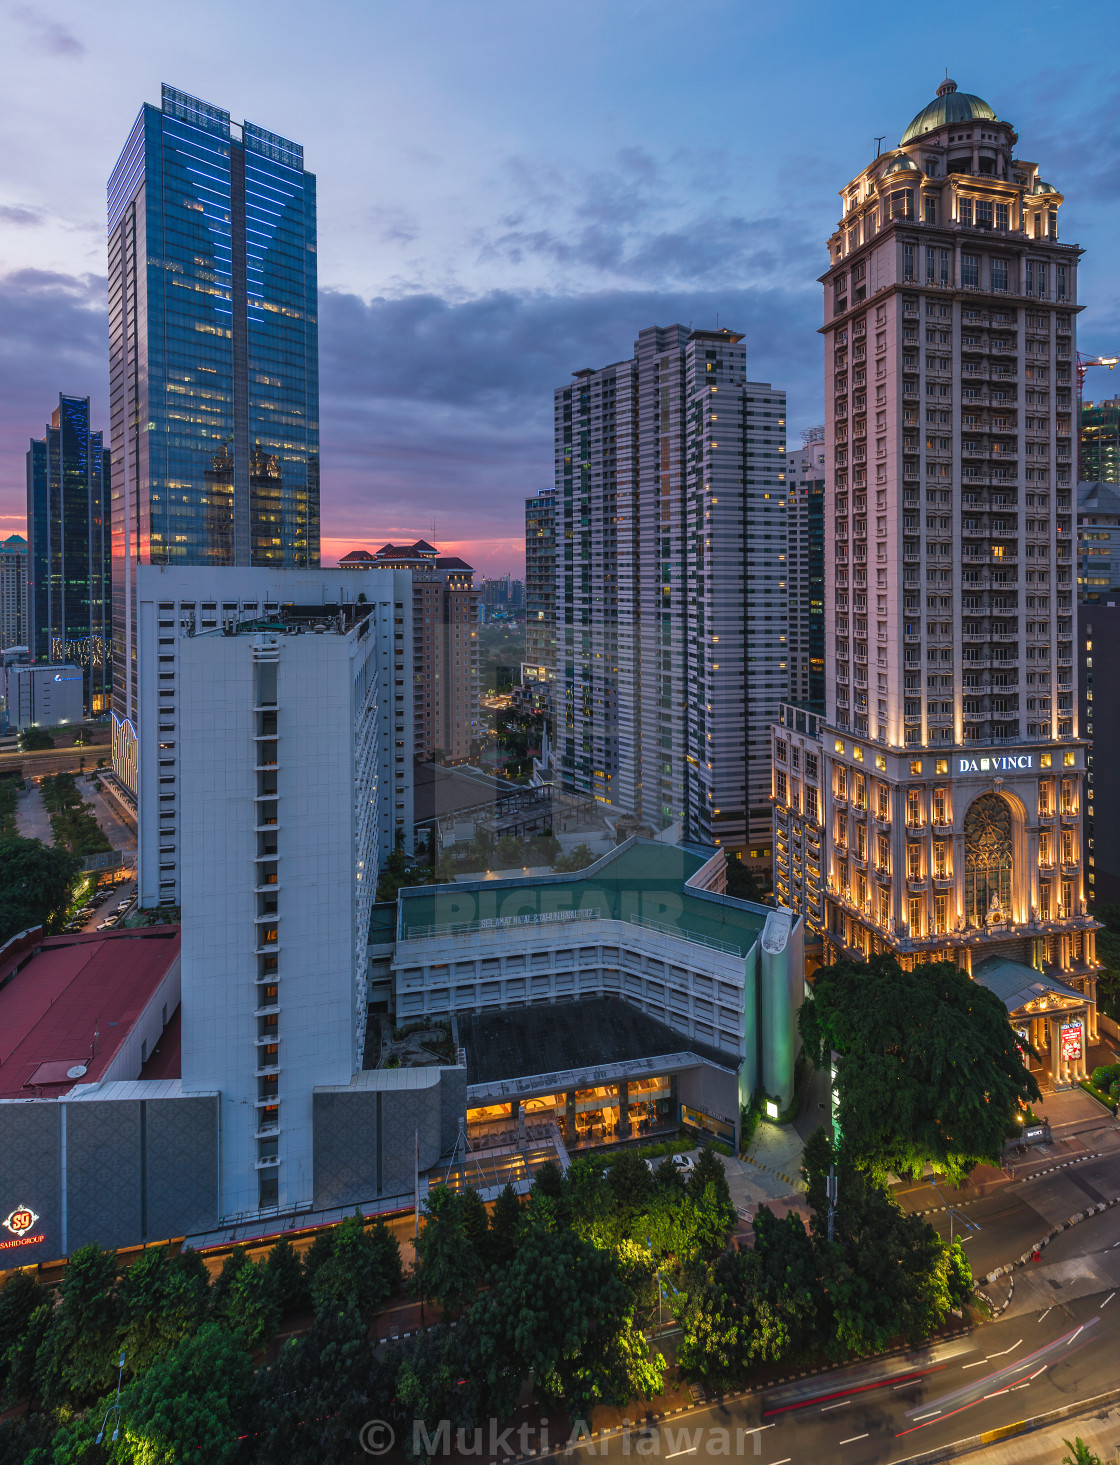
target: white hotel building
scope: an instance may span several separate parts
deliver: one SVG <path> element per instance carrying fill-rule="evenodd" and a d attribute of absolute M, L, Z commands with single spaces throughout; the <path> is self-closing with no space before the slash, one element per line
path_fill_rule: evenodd
<path fill-rule="evenodd" d="M 873 160 L 841 191 L 842 217 L 830 240 L 825 292 L 826 484 L 825 526 L 826 714 L 814 740 L 799 736 L 788 713 L 774 733 L 775 873 L 780 898 L 794 897 L 793 846 L 820 848 L 823 959 L 891 951 L 904 962 L 947 955 L 975 974 L 988 957 L 1053 979 L 1037 1010 L 1065 1003 L 1095 1027 L 1095 924 L 1086 912 L 1080 820 L 1087 743 L 1079 736 L 1073 639 L 1074 591 L 1073 378 L 1079 249 L 1057 238 L 1061 195 L 1016 153 L 1017 135 L 986 103 L 946 81 L 892 149 Z M 1069 1078 L 1085 1061 L 1063 1057 L 1053 1071 Z"/>

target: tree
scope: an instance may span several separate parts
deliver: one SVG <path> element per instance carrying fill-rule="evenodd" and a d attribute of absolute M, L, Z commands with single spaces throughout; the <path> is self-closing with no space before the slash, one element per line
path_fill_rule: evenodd
<path fill-rule="evenodd" d="M 59 1302 L 51 1317 L 35 1364 L 38 1385 L 47 1404 L 87 1403 L 104 1391 L 117 1377 L 121 1302 L 116 1290 L 117 1268 L 115 1253 L 104 1251 L 94 1242 L 72 1252 L 61 1285 Z"/>
<path fill-rule="evenodd" d="M 209 1286 L 207 1272 L 198 1253 L 189 1250 L 172 1257 L 167 1247 L 155 1247 L 144 1252 L 123 1273 L 118 1290 L 123 1315 L 121 1345 L 126 1354 L 128 1372 L 134 1376 L 148 1367 L 200 1324 L 207 1310 Z"/>
<path fill-rule="evenodd" d="M 839 1052 L 839 1126 L 849 1152 L 862 1158 L 879 1172 L 916 1175 L 930 1162 L 957 1183 L 978 1163 L 998 1164 L 1009 1121 L 1020 1104 L 1040 1097 L 1000 998 L 948 962 L 927 963 L 906 972 L 891 955 L 875 955 L 869 963 L 842 963 L 819 969 L 798 1018 L 807 1053 L 816 1068 L 824 1067 L 832 1050 Z"/>
<path fill-rule="evenodd" d="M 11 1386 L 14 1371 L 19 1375 L 19 1382 L 30 1382 L 29 1370 L 20 1368 L 21 1355 L 25 1352 L 27 1341 L 32 1332 L 32 1320 L 38 1310 L 46 1307 L 49 1318 L 49 1297 L 30 1272 L 12 1271 L 0 1290 L 0 1399 L 14 1404 L 24 1395 L 13 1392 Z"/>
<path fill-rule="evenodd" d="M 584 841 L 572 848 L 568 854 L 559 856 L 553 864 L 553 873 L 574 873 L 588 867 L 598 858 Z"/>
<path fill-rule="evenodd" d="M 726 868 L 726 894 L 735 898 L 756 903 L 760 901 L 763 893 L 755 871 L 743 863 L 740 855 L 725 852 Z"/>
<path fill-rule="evenodd" d="M 723 1250 L 736 1223 L 736 1211 L 731 1198 L 726 1172 L 718 1155 L 708 1146 L 701 1150 L 699 1158 L 688 1182 L 688 1192 L 697 1209 L 697 1243 L 704 1256 L 713 1257 Z"/>
<path fill-rule="evenodd" d="M 425 1221 L 416 1245 L 416 1287 L 420 1296 L 441 1306 L 446 1313 L 457 1310 L 472 1299 L 482 1279 L 482 1262 L 467 1228 L 465 1208 L 458 1193 L 441 1185 L 430 1193 L 425 1203 L 426 1213 Z"/>
<path fill-rule="evenodd" d="M 272 1367 L 263 1368 L 255 1375 L 249 1412 L 255 1436 L 254 1465 L 319 1465 L 320 1461 L 349 1459 L 361 1425 L 369 1418 L 390 1419 L 397 1359 L 378 1359 L 369 1346 L 365 1321 L 352 1309 L 318 1318 L 310 1331 L 287 1340 Z"/>
<path fill-rule="evenodd" d="M 34 726 L 21 729 L 18 735 L 18 742 L 21 752 L 32 752 L 53 749 L 55 745 L 54 739 L 44 729 Z"/>
<path fill-rule="evenodd" d="M 1090 1450 L 1090 1449 L 1078 1435 L 1072 1443 L 1066 1438 L 1063 1442 L 1070 1453 L 1063 1457 L 1062 1465 L 1103 1465 L 1100 1457 Z"/>
<path fill-rule="evenodd" d="M 82 862 L 66 850 L 44 846 L 39 840 L 14 837 L 0 841 L 0 944 L 24 929 L 42 924 L 50 932 L 65 914 L 70 901 L 73 884 Z"/>
<path fill-rule="evenodd" d="M 301 1262 L 290 1240 L 282 1238 L 270 1249 L 266 1264 L 280 1317 L 306 1310 L 311 1300 Z"/>
<path fill-rule="evenodd" d="M 204 1460 L 209 1465 L 230 1465 L 241 1457 L 242 1447 L 238 1437 L 243 1432 L 251 1384 L 250 1361 L 240 1338 L 210 1321 L 146 1370 L 121 1395 L 121 1444 L 110 1458 L 150 1465 L 179 1465 L 183 1461 Z"/>
<path fill-rule="evenodd" d="M 332 1247 L 330 1255 L 318 1265 L 311 1279 L 311 1296 L 317 1319 L 351 1310 L 366 1316 L 399 1287 L 401 1274 L 398 1245 L 382 1222 L 368 1229 L 359 1210 L 354 1213 L 330 1232 Z"/>
<path fill-rule="evenodd" d="M 635 1324 L 635 1296 L 616 1254 L 583 1241 L 569 1231 L 549 1232 L 530 1230 L 509 1269 L 495 1277 L 491 1289 L 472 1309 L 468 1327 L 477 1340 L 476 1372 L 496 1413 L 508 1412 L 520 1380 L 531 1374 L 543 1403 L 556 1404 L 564 1400 L 570 1413 L 585 1419 L 597 1403 L 623 1404 L 636 1396 L 650 1396 L 661 1388 L 665 1361 L 658 1355 L 650 1361 L 644 1339 Z"/>
<path fill-rule="evenodd" d="M 834 1151 L 823 1130 L 804 1159 L 815 1168 L 807 1175 L 809 1203 L 814 1209 L 811 1225 L 818 1253 L 822 1284 L 832 1307 L 831 1339 L 839 1352 L 865 1353 L 884 1348 L 901 1335 L 912 1345 L 927 1337 L 972 1288 L 964 1252 L 951 1250 L 922 1218 L 904 1213 L 891 1196 L 883 1178 L 851 1157 L 846 1145 Z M 825 1177 L 830 1163 L 836 1167 L 839 1193 L 835 1214 L 835 1241 L 828 1243 Z"/>
<path fill-rule="evenodd" d="M 459 1430 L 472 1431 L 482 1413 L 505 1416 L 513 1405 L 503 1398 L 497 1406 L 483 1409 L 478 1374 L 470 1356 L 475 1341 L 472 1333 L 461 1327 L 454 1332 L 446 1326 L 439 1325 L 416 1334 L 401 1352 L 395 1380 L 395 1419 L 402 1435 L 401 1443 L 412 1458 L 429 1459 L 428 1451 L 422 1453 L 417 1424 L 421 1424 L 432 1439 L 446 1420 L 451 1440 Z"/>
<path fill-rule="evenodd" d="M 522 1229 L 522 1208 L 521 1203 L 511 1183 L 507 1182 L 500 1193 L 490 1214 L 487 1256 L 493 1266 L 503 1267 L 509 1264 L 516 1253 L 520 1241 Z"/>

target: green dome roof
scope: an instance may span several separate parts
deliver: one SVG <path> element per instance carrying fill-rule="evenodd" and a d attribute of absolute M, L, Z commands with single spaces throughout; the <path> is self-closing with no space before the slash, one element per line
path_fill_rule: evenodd
<path fill-rule="evenodd" d="M 1047 182 L 1037 179 L 1031 192 L 1034 194 L 1043 194 L 1058 193 L 1057 189 Z"/>
<path fill-rule="evenodd" d="M 947 124 L 965 123 L 976 120 L 998 121 L 997 116 L 987 103 L 975 95 L 959 92 L 955 82 L 947 79 L 938 89 L 936 98 L 925 107 L 913 120 L 902 137 L 900 145 L 905 145 L 926 133 Z"/>
<path fill-rule="evenodd" d="M 919 172 L 921 171 L 915 163 L 904 154 L 896 158 L 887 168 L 884 176 L 899 172 Z"/>

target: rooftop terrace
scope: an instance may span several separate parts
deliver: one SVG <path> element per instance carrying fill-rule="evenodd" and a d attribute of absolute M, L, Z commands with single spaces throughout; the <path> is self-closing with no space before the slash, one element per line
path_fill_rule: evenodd
<path fill-rule="evenodd" d="M 715 853 L 634 838 L 578 874 L 476 881 L 401 890 L 398 903 L 397 941 L 481 932 L 511 926 L 602 919 L 623 921 L 690 940 L 733 955 L 745 956 L 757 941 L 769 910 L 730 897 L 686 886 Z"/>

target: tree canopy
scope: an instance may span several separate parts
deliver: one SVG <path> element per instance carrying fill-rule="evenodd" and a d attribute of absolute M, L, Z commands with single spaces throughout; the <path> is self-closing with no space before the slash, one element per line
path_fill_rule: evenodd
<path fill-rule="evenodd" d="M 60 921 L 70 902 L 73 884 L 82 862 L 66 850 L 47 846 L 38 840 L 14 837 L 0 840 L 0 944 L 24 929 L 41 924 L 49 930 Z"/>
<path fill-rule="evenodd" d="M 833 1049 L 841 1056 L 838 1069 L 839 1127 L 849 1150 L 881 1172 L 916 1175 L 929 1163 L 957 1182 L 978 1163 L 997 1164 L 1011 1119 L 1020 1104 L 1040 1097 L 1001 999 L 949 962 L 927 963 L 907 971 L 890 955 L 877 955 L 867 963 L 841 963 L 819 969 L 798 1017 L 806 1052 L 817 1068 L 825 1066 Z"/>

